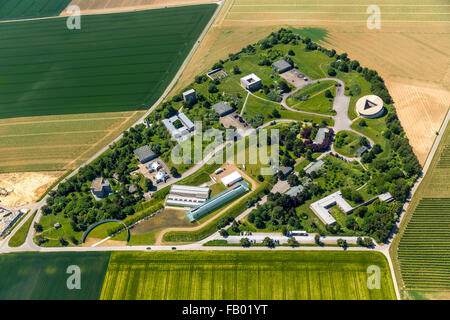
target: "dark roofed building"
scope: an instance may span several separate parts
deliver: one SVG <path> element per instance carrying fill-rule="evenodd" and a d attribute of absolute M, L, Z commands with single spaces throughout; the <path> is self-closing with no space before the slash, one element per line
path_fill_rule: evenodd
<path fill-rule="evenodd" d="M 362 155 L 368 151 L 368 148 L 366 146 L 362 146 L 357 150 L 356 155 L 357 157 L 361 157 Z"/>
<path fill-rule="evenodd" d="M 141 163 L 145 163 L 155 158 L 156 156 L 156 154 L 152 151 L 148 145 L 146 145 L 144 146 L 139 148 L 135 150 L 134 149 L 134 153 L 138 159 Z"/>
<path fill-rule="evenodd" d="M 109 182 L 110 181 L 105 180 L 101 177 L 97 178 L 92 181 L 91 190 L 93 194 L 97 201 L 98 200 L 107 197 L 111 192 L 111 186 Z"/>
<path fill-rule="evenodd" d="M 219 115 L 221 117 L 225 116 L 233 112 L 233 108 L 226 102 L 225 101 L 221 101 L 221 102 L 214 104 L 212 107 Z"/>
<path fill-rule="evenodd" d="M 283 73 L 292 69 L 292 67 L 286 60 L 282 59 L 280 59 L 272 64 L 272 65 L 275 69 L 279 71 L 279 73 Z"/>
<path fill-rule="evenodd" d="M 283 177 L 287 177 L 289 174 L 293 172 L 293 168 L 291 167 L 286 167 L 284 166 L 279 168 L 279 173 L 280 171 Z"/>

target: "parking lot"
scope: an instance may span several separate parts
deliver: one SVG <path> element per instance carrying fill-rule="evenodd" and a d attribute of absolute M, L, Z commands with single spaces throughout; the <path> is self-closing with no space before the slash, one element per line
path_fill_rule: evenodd
<path fill-rule="evenodd" d="M 220 118 L 220 122 L 224 125 L 225 128 L 229 128 L 231 127 L 236 128 L 237 133 L 241 136 L 245 136 L 245 134 L 248 130 L 252 130 L 253 129 L 241 116 L 234 112 L 226 116 Z"/>
<path fill-rule="evenodd" d="M 292 69 L 288 71 L 281 74 L 279 75 L 283 78 L 290 84 L 294 86 L 294 87 L 298 89 L 303 88 L 313 83 L 313 82 L 309 77 L 305 77 L 308 79 L 306 80 L 304 79 L 305 75 L 301 73 L 298 69 Z"/>

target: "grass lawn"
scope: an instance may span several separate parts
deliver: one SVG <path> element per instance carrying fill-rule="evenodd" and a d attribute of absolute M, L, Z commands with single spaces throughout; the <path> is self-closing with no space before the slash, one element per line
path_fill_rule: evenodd
<path fill-rule="evenodd" d="M 253 117 L 257 114 L 260 114 L 264 116 L 264 123 L 276 120 L 272 115 L 273 110 L 278 110 L 280 114 L 280 119 L 289 119 L 299 121 L 321 123 L 326 120 L 331 126 L 333 123 L 333 119 L 324 116 L 324 117 L 302 113 L 290 111 L 285 109 L 278 103 L 266 100 L 261 99 L 254 96 L 250 95 L 247 101 L 243 117 L 247 120 Z"/>
<path fill-rule="evenodd" d="M 108 231 L 111 229 L 116 228 L 120 225 L 122 225 L 117 222 L 110 222 L 99 225 L 92 230 L 89 233 L 87 237 L 88 238 L 103 239 L 109 236 L 109 235 Z"/>
<path fill-rule="evenodd" d="M 361 136 L 351 131 L 340 131 L 336 136 L 334 144 L 334 149 L 339 153 L 344 156 L 350 157 L 354 157 L 356 156 L 356 152 L 360 146 L 359 140 Z"/>
<path fill-rule="evenodd" d="M 210 196 L 211 197 L 212 197 L 226 190 L 227 189 L 223 183 L 219 182 L 219 183 L 214 184 L 210 186 L 210 191 L 211 189 Z"/>
<path fill-rule="evenodd" d="M 133 252 L 112 252 L 100 299 L 138 299 L 161 300 L 169 299 L 180 300 L 184 299 L 193 300 L 204 299 L 208 300 L 263 299 L 283 299 L 287 300 L 298 299 L 396 299 L 391 277 L 386 259 L 382 254 L 375 252 L 313 252 L 309 251 L 299 252 L 267 252 L 223 251 L 225 252 L 153 252 L 149 253 Z M 381 270 L 381 290 L 369 290 L 366 283 L 368 275 L 366 271 L 370 265 L 378 265 Z"/>
<path fill-rule="evenodd" d="M 8 243 L 9 247 L 20 247 L 25 241 L 34 218 L 34 217 L 36 213 L 35 211 L 31 216 L 29 215 L 24 218 L 28 220 L 22 225 L 22 226 L 10 239 Z"/>
<path fill-rule="evenodd" d="M 292 106 L 294 107 L 292 108 L 303 111 L 314 112 L 333 115 L 335 114 L 335 112 L 332 107 L 333 107 L 333 98 L 329 98 L 325 97 L 325 93 L 321 92 L 311 97 L 304 101 L 301 101 Z M 335 88 L 331 87 L 330 91 L 331 91 L 334 97 Z"/>
<path fill-rule="evenodd" d="M 327 81 L 323 81 L 316 83 L 315 83 L 304 88 L 292 95 L 287 99 L 286 104 L 291 107 L 292 106 L 300 102 L 300 100 L 296 97 L 305 96 L 311 97 L 323 92 L 329 88 L 331 92 L 334 86 L 335 82 L 330 80 L 325 80 Z"/>
<path fill-rule="evenodd" d="M 99 298 L 110 255 L 108 252 L 93 252 L 91 253 L 13 253 L 0 255 L 0 274 L 8 276 L 0 276 L 0 299 L 18 299 L 22 300 L 29 299 L 48 300 L 46 299 L 65 300 L 77 299 L 90 300 L 94 300 Z M 66 273 L 67 268 L 72 265 L 79 266 L 81 271 L 81 290 L 68 290 L 66 282 L 70 274 Z"/>

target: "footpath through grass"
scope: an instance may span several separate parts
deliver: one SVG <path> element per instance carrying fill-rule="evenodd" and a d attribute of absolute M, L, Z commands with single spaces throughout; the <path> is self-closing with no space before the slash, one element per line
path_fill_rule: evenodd
<path fill-rule="evenodd" d="M 101 290 L 108 264 L 110 253 L 106 252 L 79 253 L 71 252 L 72 253 L 65 252 L 63 253 L 16 253 L 0 255 L 0 296 L 0 300 L 13 299 L 25 300 L 26 299 L 46 300 L 50 299 L 63 300 L 81 299 L 86 300 L 94 300 L 99 298 Z M 71 274 L 67 274 L 67 268 L 72 265 L 79 266 L 81 273 L 81 290 L 68 290 L 66 282 Z"/>
<path fill-rule="evenodd" d="M 350 252 L 338 251 L 334 252 L 300 251 L 291 252 L 281 251 L 221 251 L 209 252 L 112 252 L 100 299 L 148 299 L 153 300 L 176 299 L 196 300 L 203 299 L 211 300 L 260 299 L 395 299 L 394 289 L 387 262 L 384 256 L 377 252 Z M 367 285 L 367 268 L 371 265 L 379 266 L 381 271 L 381 289 L 368 290 Z"/>

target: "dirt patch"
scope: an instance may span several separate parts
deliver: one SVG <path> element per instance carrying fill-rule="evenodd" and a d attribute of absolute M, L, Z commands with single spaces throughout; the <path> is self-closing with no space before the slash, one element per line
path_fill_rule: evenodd
<path fill-rule="evenodd" d="M 178 209 L 166 208 L 161 212 L 137 224 L 134 228 L 130 230 L 132 235 L 142 234 L 150 232 L 157 229 L 171 227 L 180 227 L 191 226 L 192 224 L 187 218 L 185 214 L 186 210 L 182 209 Z"/>
<path fill-rule="evenodd" d="M 0 204 L 4 205 L 8 207 L 13 207 L 23 205 L 34 202 L 40 198 L 45 192 L 65 171 L 56 171 L 54 172 L 34 172 L 12 173 L 6 173 L 0 174 L 0 188 L 6 189 L 9 194 L 5 197 L 0 195 Z"/>
<path fill-rule="evenodd" d="M 99 14 L 123 12 L 136 11 L 159 8 L 174 6 L 181 6 L 202 4 L 218 2 L 214 0 L 121 0 L 117 1 L 105 0 L 73 0 L 68 6 L 75 5 L 79 6 L 81 10 L 81 14 Z M 65 16 L 70 15 L 65 8 L 59 16 Z"/>

